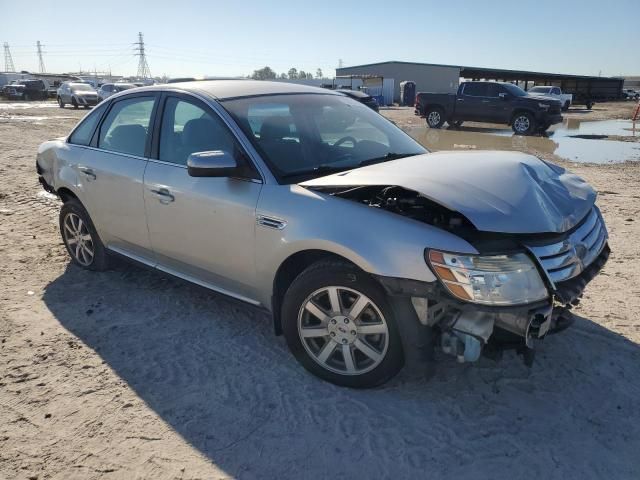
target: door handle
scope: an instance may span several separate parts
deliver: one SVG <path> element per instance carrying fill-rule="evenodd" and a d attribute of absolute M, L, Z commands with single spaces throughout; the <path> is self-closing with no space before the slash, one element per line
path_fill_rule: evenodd
<path fill-rule="evenodd" d="M 170 192 L 167 188 L 161 188 L 157 189 L 150 189 L 150 192 L 155 195 L 162 204 L 168 204 L 175 201 L 175 197 Z"/>
<path fill-rule="evenodd" d="M 81 166 L 77 168 L 79 169 L 78 170 L 86 176 L 91 178 L 92 180 L 96 180 L 97 177 L 93 170 L 90 168 Z"/>
<path fill-rule="evenodd" d="M 462 98 L 458 98 L 457 100 L 458 102 L 462 102 L 465 100 Z"/>

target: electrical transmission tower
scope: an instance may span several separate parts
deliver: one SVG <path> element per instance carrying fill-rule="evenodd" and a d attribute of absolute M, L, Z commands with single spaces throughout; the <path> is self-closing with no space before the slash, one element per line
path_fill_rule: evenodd
<path fill-rule="evenodd" d="M 39 62 L 39 73 L 45 73 L 45 68 L 43 58 L 42 45 L 38 39 L 37 44 L 37 50 Z"/>
<path fill-rule="evenodd" d="M 10 50 L 9 44 L 6 41 L 4 44 L 4 56 L 5 72 L 15 72 L 15 69 Z"/>
<path fill-rule="evenodd" d="M 143 37 L 143 35 L 140 31 L 138 37 L 138 42 L 134 43 L 136 52 L 135 55 L 139 57 L 138 69 L 137 73 L 137 77 L 143 79 L 150 78 L 151 76 L 149 67 L 147 62 Z"/>

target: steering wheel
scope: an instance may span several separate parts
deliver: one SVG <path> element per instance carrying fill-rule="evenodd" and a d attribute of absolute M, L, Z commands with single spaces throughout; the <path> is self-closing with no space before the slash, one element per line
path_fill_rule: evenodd
<path fill-rule="evenodd" d="M 357 141 L 354 137 L 350 136 L 344 136 L 338 140 L 333 144 L 333 148 L 339 146 L 343 143 L 347 142 L 351 142 L 354 146 L 355 147 L 357 143 Z"/>

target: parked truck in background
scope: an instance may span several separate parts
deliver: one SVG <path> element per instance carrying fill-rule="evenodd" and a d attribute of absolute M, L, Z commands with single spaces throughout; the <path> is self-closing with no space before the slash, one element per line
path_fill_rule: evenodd
<path fill-rule="evenodd" d="M 530 134 L 540 131 L 546 131 L 551 125 L 562 122 L 560 101 L 544 96 L 533 95 L 510 83 L 488 82 L 462 82 L 456 94 L 443 94 L 419 92 L 416 97 L 415 114 L 426 119 L 429 128 L 441 128 L 447 122 L 452 126 L 459 127 L 464 121 L 510 124 L 516 134 Z"/>
<path fill-rule="evenodd" d="M 553 86 L 535 86 L 528 90 L 529 94 L 542 95 L 547 96 L 554 99 L 559 100 L 562 104 L 562 110 L 567 111 L 570 107 L 573 101 L 573 94 L 564 94 L 559 87 Z"/>

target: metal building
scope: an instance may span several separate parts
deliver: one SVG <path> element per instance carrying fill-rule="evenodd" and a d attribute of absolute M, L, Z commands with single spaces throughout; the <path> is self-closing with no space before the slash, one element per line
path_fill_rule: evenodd
<path fill-rule="evenodd" d="M 400 98 L 400 82 L 407 80 L 416 81 L 416 90 L 437 93 L 452 93 L 456 91 L 461 76 L 468 79 L 493 80 L 516 83 L 526 90 L 533 85 L 552 85 L 561 87 L 567 93 L 572 93 L 577 101 L 590 99 L 595 100 L 621 99 L 624 79 L 616 77 L 606 77 L 559 74 L 501 69 L 494 69 L 435 64 L 395 61 L 377 63 L 340 68 L 336 68 L 336 76 L 355 75 L 377 75 L 395 79 L 394 101 L 399 102 Z"/>
<path fill-rule="evenodd" d="M 416 91 L 427 91 L 441 93 L 452 93 L 457 90 L 460 74 L 460 67 L 455 66 L 393 61 L 339 68 L 336 69 L 336 77 L 342 76 L 361 75 L 377 76 L 394 79 L 394 102 L 400 102 L 400 82 L 410 80 L 416 82 Z"/>

